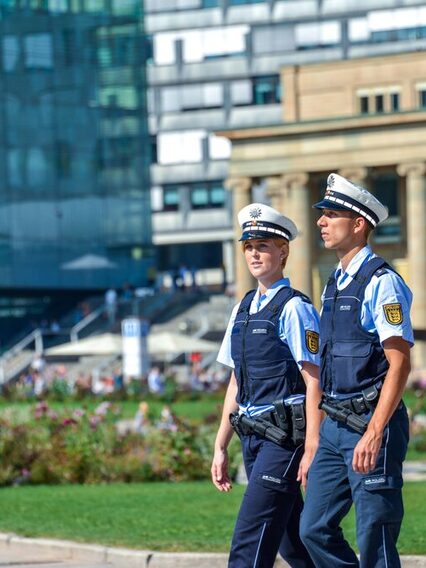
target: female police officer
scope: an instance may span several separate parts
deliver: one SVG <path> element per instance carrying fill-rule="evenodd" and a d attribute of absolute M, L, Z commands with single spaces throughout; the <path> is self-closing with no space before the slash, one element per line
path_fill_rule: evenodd
<path fill-rule="evenodd" d="M 303 503 L 300 491 L 300 482 L 305 485 L 307 471 L 315 453 L 318 442 L 321 415 L 318 409 L 319 395 L 318 368 L 318 316 L 309 299 L 301 293 L 291 288 L 289 280 L 281 275 L 289 253 L 289 241 L 296 237 L 297 229 L 293 222 L 265 204 L 254 203 L 242 209 L 237 217 L 242 230 L 241 242 L 248 268 L 258 282 L 258 288 L 249 292 L 234 309 L 217 360 L 231 367 L 233 371 L 225 397 L 222 417 L 216 440 L 211 472 L 213 482 L 219 491 L 227 492 L 232 488 L 228 472 L 227 448 L 233 433 L 229 420 L 231 414 L 237 419 L 248 483 L 234 531 L 228 566 L 234 568 L 272 568 L 278 551 L 293 568 L 312 567 L 312 562 L 299 537 L 299 520 Z M 300 421 L 305 421 L 300 415 L 300 402 L 306 392 L 306 445 L 287 427 L 293 415 L 291 409 L 297 410 Z M 269 424 L 280 428 L 272 433 L 287 431 L 286 440 L 263 433 L 258 427 L 260 419 L 263 428 Z M 254 426 L 254 431 L 246 422 Z"/>

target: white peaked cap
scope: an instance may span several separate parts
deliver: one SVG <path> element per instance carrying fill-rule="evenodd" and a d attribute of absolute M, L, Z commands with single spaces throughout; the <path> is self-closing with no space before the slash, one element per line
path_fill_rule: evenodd
<path fill-rule="evenodd" d="M 284 238 L 290 241 L 294 239 L 298 233 L 297 227 L 292 220 L 286 217 L 270 206 L 260 203 L 253 203 L 241 209 L 238 215 L 238 221 L 242 231 L 240 242 L 251 239 L 278 238 Z"/>
<path fill-rule="evenodd" d="M 388 209 L 367 190 L 355 184 L 343 177 L 335 173 L 331 173 L 328 177 L 326 191 L 323 200 L 315 204 L 313 207 L 319 209 L 327 209 L 350 210 L 363 216 L 374 227 L 388 218 Z"/>

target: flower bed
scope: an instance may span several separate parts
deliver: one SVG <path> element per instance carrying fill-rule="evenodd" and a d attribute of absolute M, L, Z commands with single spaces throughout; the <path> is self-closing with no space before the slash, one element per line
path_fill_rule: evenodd
<path fill-rule="evenodd" d="M 151 481 L 157 480 L 174 481 L 208 479 L 215 429 L 214 425 L 204 424 L 198 425 L 177 421 L 174 430 L 153 426 L 145 430 L 143 435 L 131 432 L 120 433 L 115 424 L 121 415 L 119 407 L 108 402 L 103 402 L 91 413 L 83 409 L 65 409 L 56 412 L 45 402 L 40 402 L 32 408 L 31 420 L 24 423 L 15 423 L 10 419 L 0 420 L 0 485 L 23 484 L 43 484 Z M 236 473 L 238 458 L 236 444 L 231 453 L 231 471 Z"/>

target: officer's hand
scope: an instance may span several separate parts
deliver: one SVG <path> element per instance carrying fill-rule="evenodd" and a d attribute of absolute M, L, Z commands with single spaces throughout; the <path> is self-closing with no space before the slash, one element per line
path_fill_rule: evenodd
<path fill-rule="evenodd" d="M 298 471 L 297 479 L 301 484 L 305 491 L 307 484 L 307 477 L 308 471 L 310 467 L 316 452 L 316 447 L 310 448 L 305 446 L 305 451 L 300 463 Z"/>
<path fill-rule="evenodd" d="M 232 489 L 232 485 L 228 475 L 228 454 L 226 450 L 216 450 L 214 454 L 211 470 L 212 481 L 215 486 L 219 491 L 223 492 L 227 492 Z"/>
<path fill-rule="evenodd" d="M 382 442 L 383 432 L 378 432 L 368 428 L 355 447 L 353 457 L 352 466 L 354 471 L 358 473 L 368 473 L 375 468 L 378 455 Z"/>

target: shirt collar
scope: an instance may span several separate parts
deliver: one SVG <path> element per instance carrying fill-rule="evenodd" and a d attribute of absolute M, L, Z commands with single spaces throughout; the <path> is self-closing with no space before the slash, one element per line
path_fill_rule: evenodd
<path fill-rule="evenodd" d="M 275 282 L 266 290 L 264 294 L 261 294 L 259 288 L 257 289 L 254 297 L 252 303 L 256 305 L 262 303 L 266 300 L 272 299 L 279 290 L 283 287 L 290 287 L 290 282 L 289 278 L 285 278 L 283 277 Z"/>
<path fill-rule="evenodd" d="M 356 274 L 364 262 L 374 256 L 374 254 L 370 246 L 366 245 L 354 256 L 348 265 L 345 272 L 343 272 L 341 262 L 339 262 L 335 275 L 337 279 L 338 278 L 344 275 L 349 276 L 353 278 Z"/>

